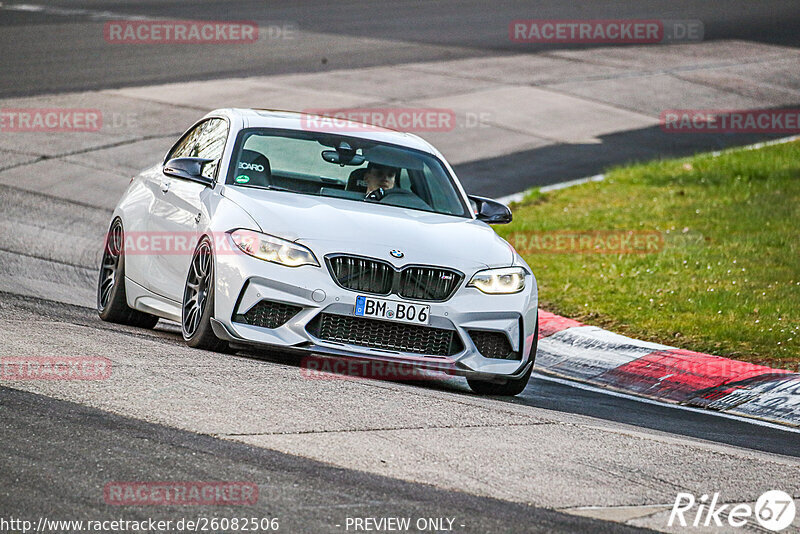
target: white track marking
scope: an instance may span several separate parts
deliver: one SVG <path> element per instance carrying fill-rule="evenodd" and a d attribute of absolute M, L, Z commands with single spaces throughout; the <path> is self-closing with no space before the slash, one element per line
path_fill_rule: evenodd
<path fill-rule="evenodd" d="M 800 434 L 800 428 L 795 428 L 747 417 L 734 415 L 728 413 L 681 405 L 677 404 L 668 403 L 606 389 L 579 382 L 545 375 L 538 373 L 533 373 L 533 376 L 539 379 L 593 392 L 653 405 L 693 412 L 706 415 L 725 418 L 782 431 L 793 433 Z"/>
<path fill-rule="evenodd" d="M 770 141 L 760 142 L 742 147 L 725 149 L 726 150 L 711 152 L 712 156 L 716 157 L 725 154 L 738 151 L 754 150 L 769 146 L 770 146 L 788 143 L 800 139 L 800 134 L 788 137 L 782 138 Z"/>
<path fill-rule="evenodd" d="M 62 16 L 86 16 L 94 20 L 156 20 L 150 17 L 124 14 L 102 11 L 86 9 L 53 7 L 31 4 L 9 4 L 5 5 L 0 3 L 0 9 Z"/>
<path fill-rule="evenodd" d="M 544 193 L 586 183 L 601 181 L 605 179 L 605 174 L 598 174 L 593 176 L 567 181 L 540 187 L 538 191 Z M 528 190 L 498 198 L 495 200 L 507 205 L 512 202 L 520 202 L 524 197 Z"/>
<path fill-rule="evenodd" d="M 721 155 L 739 151 L 754 150 L 770 146 L 788 143 L 800 139 L 800 134 L 788 137 L 782 138 L 770 141 L 761 142 L 741 147 L 734 147 L 719 151 L 710 152 L 713 157 L 717 157 Z M 605 174 L 598 174 L 592 176 L 548 185 L 538 188 L 540 192 L 544 193 L 586 183 L 603 181 L 605 178 Z M 520 202 L 529 190 L 520 192 L 497 198 L 496 200 L 507 205 L 512 202 Z"/>

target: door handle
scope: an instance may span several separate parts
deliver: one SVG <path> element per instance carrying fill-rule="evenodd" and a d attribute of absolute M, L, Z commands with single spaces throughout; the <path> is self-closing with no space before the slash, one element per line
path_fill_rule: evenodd
<path fill-rule="evenodd" d="M 170 186 L 170 182 L 166 181 L 161 183 L 161 189 L 162 193 L 167 193 L 169 190 Z"/>

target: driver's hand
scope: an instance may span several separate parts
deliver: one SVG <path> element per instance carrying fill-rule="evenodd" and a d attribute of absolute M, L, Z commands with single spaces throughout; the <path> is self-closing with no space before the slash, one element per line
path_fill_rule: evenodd
<path fill-rule="evenodd" d="M 379 188 L 375 190 L 366 195 L 365 199 L 376 201 L 380 201 L 385 195 L 386 194 L 383 188 Z"/>

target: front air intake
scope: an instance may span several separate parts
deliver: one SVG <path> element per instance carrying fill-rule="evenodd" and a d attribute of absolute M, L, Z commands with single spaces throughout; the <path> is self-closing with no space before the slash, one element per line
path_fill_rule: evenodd
<path fill-rule="evenodd" d="M 514 352 L 508 338 L 504 332 L 492 331 L 469 330 L 468 332 L 479 353 L 484 357 L 494 359 L 521 360 L 520 352 Z"/>
<path fill-rule="evenodd" d="M 244 314 L 237 314 L 233 321 L 261 327 L 273 329 L 282 326 L 303 309 L 301 307 L 268 300 L 262 300 Z"/>
<path fill-rule="evenodd" d="M 434 356 L 450 356 L 464 350 L 460 339 L 454 330 L 350 316 L 327 313 L 320 313 L 307 325 L 307 331 L 315 337 L 324 340 L 392 351 L 405 352 Z"/>

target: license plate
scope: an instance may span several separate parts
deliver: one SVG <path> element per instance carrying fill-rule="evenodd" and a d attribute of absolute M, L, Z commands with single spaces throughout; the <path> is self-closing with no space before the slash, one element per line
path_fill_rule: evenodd
<path fill-rule="evenodd" d="M 426 305 L 414 304 L 384 299 L 362 296 L 356 297 L 355 311 L 355 315 L 358 316 L 375 318 L 385 320 L 417 324 L 429 324 L 430 316 L 430 306 Z"/>

